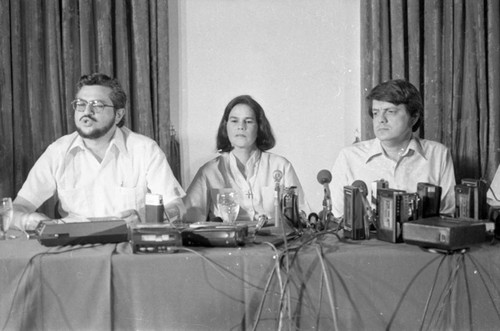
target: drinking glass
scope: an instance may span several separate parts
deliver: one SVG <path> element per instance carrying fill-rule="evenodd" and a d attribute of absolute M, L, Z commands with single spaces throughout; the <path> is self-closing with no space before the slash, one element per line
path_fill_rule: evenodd
<path fill-rule="evenodd" d="M 238 194 L 233 190 L 229 190 L 225 189 L 220 191 L 217 195 L 217 206 L 221 217 L 224 223 L 234 224 L 238 215 L 240 206 L 238 200 Z"/>
<path fill-rule="evenodd" d="M 10 197 L 8 198 L 2 198 L 2 200 L 0 206 L 0 240 L 3 240 L 7 238 L 7 231 L 9 228 L 11 221 L 12 221 L 13 213 L 12 201 Z"/>

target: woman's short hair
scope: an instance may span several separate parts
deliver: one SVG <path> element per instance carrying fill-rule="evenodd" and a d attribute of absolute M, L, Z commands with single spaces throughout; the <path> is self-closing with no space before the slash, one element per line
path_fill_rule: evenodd
<path fill-rule="evenodd" d="M 226 107 L 218 129 L 217 137 L 216 141 L 217 145 L 217 149 L 221 152 L 230 152 L 233 148 L 229 140 L 227 132 L 227 124 L 230 112 L 236 105 L 241 104 L 249 106 L 254 112 L 258 126 L 256 145 L 260 150 L 265 151 L 275 147 L 275 140 L 270 123 L 266 117 L 263 109 L 259 103 L 254 100 L 250 95 L 240 95 L 231 100 Z"/>
<path fill-rule="evenodd" d="M 420 92 L 418 90 L 414 85 L 404 80 L 398 79 L 394 80 L 390 80 L 382 83 L 373 88 L 366 98 L 369 102 L 369 109 L 368 109 L 370 117 L 373 118 L 372 105 L 372 101 L 375 100 L 388 102 L 397 105 L 404 104 L 408 113 L 412 117 L 418 117 L 417 122 L 413 125 L 412 130 L 414 132 L 419 128 L 423 120 L 423 104 Z"/>
<path fill-rule="evenodd" d="M 81 76 L 77 84 L 77 88 L 78 92 L 83 86 L 90 86 L 95 85 L 108 87 L 112 89 L 112 91 L 109 96 L 112 102 L 115 109 L 115 115 L 117 109 L 125 108 L 127 97 L 125 93 L 117 79 L 113 78 L 101 73 L 91 73 L 93 74 L 85 75 Z M 117 127 L 122 127 L 125 122 L 125 117 L 124 115 L 118 124 L 117 122 Z"/>

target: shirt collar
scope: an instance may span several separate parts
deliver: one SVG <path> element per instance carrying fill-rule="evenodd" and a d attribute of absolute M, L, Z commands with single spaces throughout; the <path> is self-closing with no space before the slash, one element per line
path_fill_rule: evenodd
<path fill-rule="evenodd" d="M 251 178 L 257 171 L 256 167 L 258 167 L 262 152 L 258 149 L 256 149 L 252 154 L 248 160 L 245 165 L 245 171 L 247 178 Z M 237 169 L 237 162 L 236 157 L 233 153 L 232 151 L 229 152 L 230 164 L 235 168 L 233 169 Z"/>
<path fill-rule="evenodd" d="M 419 138 L 414 136 L 410 142 L 409 147 L 408 145 L 408 150 L 411 149 L 415 151 L 420 154 L 423 158 L 427 160 L 424 150 L 422 146 L 421 140 Z"/>
<path fill-rule="evenodd" d="M 372 143 L 368 150 L 367 156 L 365 162 L 366 163 L 370 162 L 374 158 L 384 154 L 381 144 L 381 142 L 378 138 L 374 138 Z M 421 155 L 425 159 L 427 159 L 420 140 L 417 136 L 413 136 L 404 154 L 402 155 L 406 155 L 411 152 L 416 152 Z"/>
<path fill-rule="evenodd" d="M 110 142 L 110 147 L 109 149 L 113 148 L 120 153 L 127 154 L 127 150 L 125 142 L 125 137 L 124 133 L 121 128 L 117 127 L 113 136 Z M 85 150 L 87 149 L 83 140 L 81 136 L 76 132 L 75 133 L 76 137 L 70 145 L 68 149 L 67 154 L 75 152 L 79 150 Z"/>

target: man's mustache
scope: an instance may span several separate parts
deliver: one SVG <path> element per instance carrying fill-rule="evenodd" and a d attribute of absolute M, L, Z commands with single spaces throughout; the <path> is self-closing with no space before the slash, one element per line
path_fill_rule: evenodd
<path fill-rule="evenodd" d="M 86 116 L 82 116 L 80 120 L 81 122 L 84 118 L 88 118 L 89 120 L 96 121 L 96 119 L 88 115 L 84 115 Z"/>

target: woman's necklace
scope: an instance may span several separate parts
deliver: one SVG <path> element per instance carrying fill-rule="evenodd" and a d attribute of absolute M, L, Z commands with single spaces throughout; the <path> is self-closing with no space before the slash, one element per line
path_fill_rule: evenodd
<path fill-rule="evenodd" d="M 261 159 L 262 158 L 260 155 L 259 159 L 254 167 L 255 170 L 253 174 L 253 183 L 250 183 L 250 177 L 247 181 L 249 187 L 248 192 L 244 195 L 246 195 L 248 199 L 252 199 L 253 201 L 253 191 L 257 178 L 260 167 Z"/>

